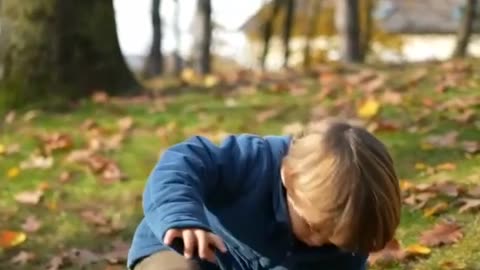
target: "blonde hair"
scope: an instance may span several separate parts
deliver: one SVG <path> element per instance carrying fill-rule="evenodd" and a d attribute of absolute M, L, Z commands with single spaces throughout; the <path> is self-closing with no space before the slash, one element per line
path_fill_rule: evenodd
<path fill-rule="evenodd" d="M 362 252 L 368 252 L 380 250 L 393 238 L 400 221 L 401 201 L 399 182 L 394 169 L 393 161 L 386 148 L 380 141 L 363 128 L 349 124 L 343 121 L 334 119 L 329 119 L 320 123 L 314 130 L 310 130 L 294 139 L 288 153 L 281 164 L 285 174 L 285 185 L 288 195 L 302 211 L 303 218 L 318 231 L 327 236 L 328 240 L 341 248 Z"/>

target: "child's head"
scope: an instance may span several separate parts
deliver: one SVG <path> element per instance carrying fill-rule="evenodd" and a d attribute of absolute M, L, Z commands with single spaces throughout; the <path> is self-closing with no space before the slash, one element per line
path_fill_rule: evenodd
<path fill-rule="evenodd" d="M 287 191 L 288 204 L 294 233 L 299 239 L 311 245 L 319 245 L 330 243 L 347 250 L 363 252 L 375 251 L 383 248 L 388 241 L 392 239 L 400 220 L 401 198 L 398 180 L 394 169 L 393 162 L 385 146 L 366 130 L 340 121 L 326 120 L 313 130 L 293 140 L 287 155 L 283 160 L 282 171 L 284 185 Z"/>

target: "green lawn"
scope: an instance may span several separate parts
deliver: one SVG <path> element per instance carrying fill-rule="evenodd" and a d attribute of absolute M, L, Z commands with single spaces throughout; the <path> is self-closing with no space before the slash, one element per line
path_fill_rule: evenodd
<path fill-rule="evenodd" d="M 480 80 L 478 71 L 467 72 L 458 67 L 444 67 L 439 64 L 422 67 L 377 68 L 376 74 L 385 74 L 387 81 L 370 94 L 365 90 L 372 86 L 357 75 L 349 87 L 332 83 L 332 79 L 343 82 L 346 77 L 338 73 L 321 76 L 298 75 L 282 83 L 268 81 L 242 88 L 255 89 L 254 93 L 238 89 L 222 95 L 217 91 L 195 89 L 175 96 L 139 101 L 108 102 L 103 104 L 86 101 L 68 112 L 38 112 L 32 120 L 24 120 L 25 112 L 17 112 L 14 120 L 0 125 L 0 186 L 0 230 L 25 231 L 25 220 L 32 215 L 42 223 L 39 229 L 26 233 L 27 239 L 18 245 L 0 250 L 0 269 L 14 269 L 11 259 L 22 251 L 32 252 L 36 256 L 19 269 L 37 269 L 48 264 L 53 259 L 74 248 L 84 251 L 70 262 L 63 256 L 64 269 L 78 269 L 91 258 L 85 250 L 101 255 L 116 249 L 118 241 L 128 242 L 141 216 L 141 196 L 146 178 L 164 148 L 194 134 L 201 134 L 218 141 L 224 133 L 281 134 L 286 125 L 298 122 L 305 124 L 313 120 L 312 111 L 328 110 L 328 115 L 355 115 L 357 106 L 368 94 L 380 104 L 380 111 L 367 124 L 382 123 L 375 132 L 390 148 L 394 157 L 400 178 L 415 183 L 429 183 L 447 179 L 468 187 L 480 183 L 480 157 L 477 153 L 469 154 L 460 146 L 463 140 L 480 141 Z M 480 217 L 473 212 L 458 214 L 457 198 L 439 198 L 450 204 L 446 211 L 433 217 L 425 217 L 423 210 L 415 210 L 406 205 L 397 237 L 403 246 L 418 243 L 420 234 L 444 218 L 453 218 L 463 226 L 464 238 L 455 244 L 433 249 L 430 255 L 420 258 L 378 267 L 375 269 L 480 269 Z M 86 164 L 66 161 L 71 152 L 96 144 L 93 138 L 110 138 L 122 132 L 117 122 L 130 116 L 134 126 L 122 133 L 126 137 L 118 147 L 99 147 L 96 153 L 115 162 L 127 178 L 113 183 L 106 183 Z M 53 165 L 47 168 L 24 168 L 20 165 L 32 155 L 38 156 L 44 144 L 39 142 L 39 135 L 55 133 L 66 134 L 72 139 L 71 147 L 52 151 Z M 20 192 L 42 189 L 42 199 L 37 204 L 23 204 L 14 199 Z M 442 147 L 438 145 L 447 142 L 445 137 L 430 145 L 424 143 L 433 135 L 442 135 L 452 130 L 459 133 L 452 147 Z M 117 269 L 102 262 L 89 266 L 85 269 Z M 439 81 L 442 77 L 450 81 L 450 86 L 444 91 L 438 91 Z M 383 95 L 392 92 L 403 99 L 397 102 Z M 445 170 L 431 168 L 444 163 L 456 164 Z M 18 152 L 8 154 L 8 147 L 19 144 Z M 298 95 L 296 91 L 282 91 L 288 89 L 306 89 L 307 93 Z M 85 121 L 97 122 L 97 127 L 86 128 Z M 72 176 L 63 182 L 60 176 L 67 171 Z M 398 126 L 393 130 L 385 128 L 387 123 Z M 427 76 L 420 76 L 419 69 L 427 70 Z M 103 162 L 89 159 L 91 166 Z M 321 95 L 329 88 L 333 89 L 329 95 Z M 122 269 L 123 261 L 117 268 Z"/>

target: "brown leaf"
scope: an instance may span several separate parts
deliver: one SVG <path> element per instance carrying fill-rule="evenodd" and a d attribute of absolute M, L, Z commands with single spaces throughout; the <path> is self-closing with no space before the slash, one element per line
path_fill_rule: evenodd
<path fill-rule="evenodd" d="M 260 112 L 256 115 L 256 119 L 257 123 L 263 123 L 279 115 L 280 114 L 280 110 L 276 108 L 271 108 L 273 109 L 270 109 Z"/>
<path fill-rule="evenodd" d="M 43 191 L 41 190 L 36 190 L 32 191 L 26 191 L 19 193 L 14 196 L 15 200 L 20 203 L 33 205 L 37 205 L 40 201 L 43 195 Z"/>
<path fill-rule="evenodd" d="M 469 110 L 466 110 L 462 113 L 454 117 L 454 120 L 460 123 L 466 124 L 470 123 L 474 121 L 477 115 L 476 111 L 472 109 L 467 109 Z"/>
<path fill-rule="evenodd" d="M 475 154 L 480 153 L 480 141 L 464 141 L 462 142 L 462 146 L 464 150 L 464 151 L 470 154 Z"/>
<path fill-rule="evenodd" d="M 84 269 L 83 267 L 89 266 L 98 262 L 102 259 L 101 258 L 100 256 L 88 250 L 84 249 L 77 249 L 75 248 L 70 250 L 67 254 L 68 257 L 71 262 L 76 266 L 78 266 Z"/>
<path fill-rule="evenodd" d="M 29 122 L 38 116 L 39 112 L 34 110 L 29 110 L 31 111 L 26 112 L 23 117 L 23 119 L 25 122 Z"/>
<path fill-rule="evenodd" d="M 462 229 L 460 225 L 454 222 L 445 222 L 437 224 L 430 230 L 426 231 L 422 233 L 420 239 L 420 243 L 429 247 L 434 247 L 444 245 L 448 245 L 453 244 L 459 242 L 463 238 L 463 234 Z"/>
<path fill-rule="evenodd" d="M 54 161 L 53 157 L 49 156 L 44 156 L 33 154 L 31 155 L 30 155 L 29 159 L 21 162 L 20 164 L 20 168 L 25 169 L 32 169 L 36 168 L 41 169 L 47 169 L 52 167 L 54 163 Z"/>
<path fill-rule="evenodd" d="M 73 176 L 71 172 L 69 171 L 64 171 L 60 174 L 59 179 L 59 180 L 61 183 L 65 183 L 70 182 Z"/>
<path fill-rule="evenodd" d="M 126 178 L 126 177 L 115 162 L 111 161 L 109 161 L 107 165 L 104 167 L 101 175 L 103 182 L 107 184 L 111 184 L 119 181 Z"/>
<path fill-rule="evenodd" d="M 436 167 L 437 170 L 444 171 L 451 171 L 456 170 L 457 167 L 455 163 L 449 162 L 445 162 L 447 163 L 438 164 Z"/>
<path fill-rule="evenodd" d="M 10 261 L 12 264 L 15 264 L 23 266 L 35 260 L 36 256 L 33 252 L 21 251 L 18 254 L 13 257 Z"/>
<path fill-rule="evenodd" d="M 385 104 L 396 105 L 400 105 L 403 101 L 403 95 L 400 93 L 389 90 L 383 93 L 380 100 Z"/>
<path fill-rule="evenodd" d="M 89 158 L 89 157 L 93 155 L 93 152 L 89 149 L 83 149 L 79 150 L 75 150 L 71 152 L 70 153 L 66 158 L 66 161 L 74 163 L 75 162 L 86 162 Z"/>
<path fill-rule="evenodd" d="M 53 152 L 53 151 L 67 149 L 72 147 L 73 145 L 73 140 L 69 134 L 59 133 L 52 133 L 54 134 L 49 134 L 40 136 L 40 138 L 43 144 L 43 148 L 45 152 L 45 153 L 49 154 Z"/>
<path fill-rule="evenodd" d="M 21 227 L 24 231 L 29 233 L 33 233 L 37 231 L 41 228 L 42 224 L 43 223 L 34 216 L 32 215 L 30 216 L 28 216 L 24 222 L 21 226 Z"/>
<path fill-rule="evenodd" d="M 97 122 L 94 120 L 90 118 L 88 119 L 87 119 L 80 125 L 81 129 L 86 131 L 90 130 L 99 126 Z"/>
<path fill-rule="evenodd" d="M 103 256 L 109 263 L 114 264 L 122 263 L 126 261 L 128 253 L 129 248 L 128 244 L 120 240 L 118 240 L 113 242 L 111 251 L 104 254 Z"/>
<path fill-rule="evenodd" d="M 6 116 L 5 115 L 5 120 L 3 121 L 7 124 L 12 124 L 15 120 L 16 116 L 16 112 L 15 111 L 12 111 L 8 112 Z"/>
<path fill-rule="evenodd" d="M 459 262 L 448 261 L 444 261 L 440 264 L 441 268 L 441 269 L 450 270 L 461 270 L 466 269 L 467 265 L 466 267 L 465 263 Z"/>
<path fill-rule="evenodd" d="M 443 148 L 454 147 L 457 142 L 457 138 L 459 134 L 457 131 L 453 131 L 440 135 L 434 135 L 430 136 L 425 139 L 425 142 L 433 146 L 434 147 Z"/>
<path fill-rule="evenodd" d="M 399 262 L 405 259 L 407 254 L 405 252 L 401 247 L 399 242 L 395 239 L 392 239 L 385 247 L 385 248 L 377 252 L 371 253 L 368 259 L 369 264 L 372 265 L 386 264 L 395 262 Z"/>
<path fill-rule="evenodd" d="M 480 198 L 480 185 L 477 186 L 472 188 L 467 191 L 467 194 L 472 197 L 475 198 Z"/>
<path fill-rule="evenodd" d="M 83 219 L 90 224 L 97 226 L 104 226 L 108 225 L 109 221 L 107 217 L 101 212 L 96 210 L 84 210 L 80 214 Z"/>
<path fill-rule="evenodd" d="M 70 263 L 65 257 L 63 254 L 62 255 L 58 255 L 51 258 L 47 266 L 47 270 L 59 270 L 64 267 L 69 265 Z"/>
<path fill-rule="evenodd" d="M 460 202 L 464 205 L 459 209 L 459 213 L 463 213 L 469 211 L 475 211 L 479 209 L 480 209 L 480 199 L 461 199 Z"/>
<path fill-rule="evenodd" d="M 117 122 L 117 124 L 120 130 L 123 132 L 130 130 L 133 126 L 134 122 L 133 118 L 129 116 L 121 118 Z"/>

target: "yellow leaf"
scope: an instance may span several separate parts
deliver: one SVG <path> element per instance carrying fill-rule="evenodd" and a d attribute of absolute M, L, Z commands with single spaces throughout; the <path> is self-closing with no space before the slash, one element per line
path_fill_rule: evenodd
<path fill-rule="evenodd" d="M 424 163 L 420 162 L 416 162 L 418 163 L 415 163 L 415 169 L 418 170 L 423 170 L 427 169 L 428 166 Z"/>
<path fill-rule="evenodd" d="M 0 144 L 0 155 L 5 154 L 6 150 L 5 151 L 6 147 L 2 144 Z"/>
<path fill-rule="evenodd" d="M 204 79 L 204 86 L 208 88 L 209 88 L 213 87 L 217 85 L 219 81 L 218 77 L 214 75 L 210 75 L 209 73 Z"/>
<path fill-rule="evenodd" d="M 455 163 L 447 162 L 445 163 L 443 163 L 436 166 L 436 169 L 439 170 L 448 171 L 452 171 L 456 169 L 456 165 Z"/>
<path fill-rule="evenodd" d="M 185 68 L 187 69 L 182 70 L 181 75 L 182 80 L 186 81 L 184 82 L 192 83 L 196 81 L 196 77 L 197 77 L 194 70 L 190 68 Z"/>
<path fill-rule="evenodd" d="M 378 114 L 380 107 L 380 103 L 377 101 L 373 99 L 369 99 L 361 105 L 357 111 L 358 116 L 362 118 L 371 118 L 376 115 Z"/>
<path fill-rule="evenodd" d="M 423 150 L 430 150 L 434 148 L 435 147 L 431 144 L 427 142 L 423 142 L 420 144 L 420 148 Z"/>
<path fill-rule="evenodd" d="M 431 253 L 431 249 L 425 246 L 418 244 L 414 244 L 405 248 L 405 251 L 410 254 L 419 255 L 428 255 Z"/>
<path fill-rule="evenodd" d="M 9 178 L 13 178 L 17 177 L 20 173 L 20 169 L 17 167 L 14 167 L 10 168 L 7 172 L 7 177 Z"/>
<path fill-rule="evenodd" d="M 415 186 L 411 181 L 407 180 L 401 180 L 400 183 L 400 189 L 403 191 L 407 191 L 413 189 Z"/>
<path fill-rule="evenodd" d="M 27 237 L 25 233 L 13 231 L 6 230 L 4 231 L 0 231 L 0 248 L 8 248 L 16 246 L 24 242 L 25 241 Z"/>
<path fill-rule="evenodd" d="M 448 204 L 445 202 L 440 202 L 430 208 L 425 209 L 424 214 L 425 217 L 430 217 L 438 214 L 442 212 L 443 212 L 448 209 Z"/>

